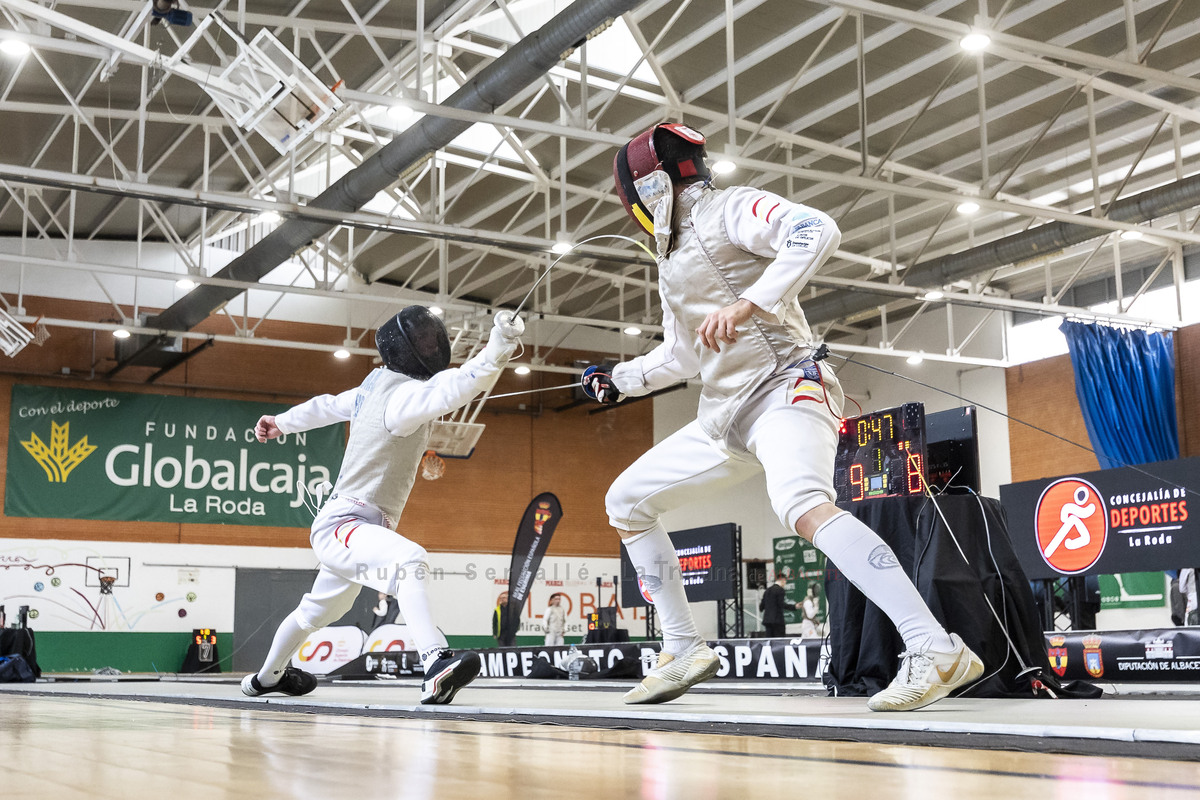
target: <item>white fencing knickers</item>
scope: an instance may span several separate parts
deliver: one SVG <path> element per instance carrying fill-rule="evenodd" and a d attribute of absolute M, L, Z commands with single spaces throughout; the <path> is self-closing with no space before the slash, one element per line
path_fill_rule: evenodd
<path fill-rule="evenodd" d="M 619 476 L 606 496 L 606 509 L 613 527 L 629 531 L 646 531 L 668 510 L 709 499 L 715 490 L 737 484 L 763 471 L 773 510 L 787 529 L 794 532 L 797 519 L 818 505 L 836 500 L 832 482 L 843 400 L 842 389 L 831 369 L 818 361 L 823 384 L 805 378 L 803 369 L 789 369 L 769 378 L 746 400 L 722 442 L 712 440 L 695 420 L 650 449 Z"/>
<path fill-rule="evenodd" d="M 430 649 L 447 647 L 445 639 L 434 623 L 429 609 L 425 586 L 428 570 L 427 552 L 424 548 L 395 532 L 379 509 L 351 498 L 334 494 L 325 504 L 313 523 L 310 543 L 322 565 L 312 588 L 303 598 L 298 610 L 303 622 L 316 629 L 332 623 L 351 609 L 361 587 L 366 586 L 395 597 L 419 651 L 423 654 Z"/>

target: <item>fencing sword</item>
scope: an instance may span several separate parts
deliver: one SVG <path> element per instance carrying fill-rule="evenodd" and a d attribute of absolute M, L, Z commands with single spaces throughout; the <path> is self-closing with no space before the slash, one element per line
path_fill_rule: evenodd
<path fill-rule="evenodd" d="M 538 286 L 558 264 L 579 246 L 601 239 L 617 239 L 629 242 L 639 247 L 654 259 L 653 254 L 646 245 L 631 237 L 618 234 L 597 234 L 581 241 L 570 250 L 560 255 L 541 273 L 532 286 L 513 312 L 514 316 L 521 311 Z"/>
<path fill-rule="evenodd" d="M 576 388 L 581 386 L 579 382 L 573 382 L 568 384 L 557 386 L 523 390 L 519 391 L 489 396 L 488 400 L 517 396 L 527 394 L 551 391 Z"/>
<path fill-rule="evenodd" d="M 597 234 L 581 241 L 570 250 L 559 255 L 538 277 L 512 313 L 513 319 L 517 316 L 540 284 L 556 266 L 578 246 L 602 239 L 619 239 L 633 244 L 645 251 L 653 259 L 654 253 L 643 243 L 631 237 L 618 234 Z M 575 388 L 578 384 L 572 383 L 567 385 L 526 390 L 496 395 L 490 395 L 488 399 L 495 399 L 540 392 L 571 388 Z"/>

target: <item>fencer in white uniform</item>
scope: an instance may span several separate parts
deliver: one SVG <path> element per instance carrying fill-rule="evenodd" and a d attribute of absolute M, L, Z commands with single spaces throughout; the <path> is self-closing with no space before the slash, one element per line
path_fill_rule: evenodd
<path fill-rule="evenodd" d="M 395 597 L 418 650 L 424 671 L 421 703 L 448 704 L 458 691 L 477 676 L 481 665 L 477 653 L 453 653 L 433 619 L 426 591 L 427 551 L 395 530 L 426 448 L 434 420 L 460 407 L 492 385 L 514 351 L 525 326 L 511 312 L 498 313 L 486 348 L 459 368 L 449 368 L 450 346 L 444 325 L 423 306 L 409 306 L 379 328 L 375 339 L 384 365 L 371 371 L 359 387 L 334 395 L 321 395 L 276 416 L 263 415 L 255 432 L 261 443 L 281 435 L 350 421 L 350 433 L 336 485 L 314 520 L 310 540 L 321 565 L 313 587 L 278 628 L 264 666 L 242 682 L 243 693 L 252 696 L 273 692 L 302 696 L 318 685 L 314 676 L 287 664 L 309 633 L 334 622 L 351 609 L 362 585 Z"/>
<path fill-rule="evenodd" d="M 763 473 L 773 510 L 784 525 L 813 543 L 895 623 L 907 646 L 894 684 L 868 701 L 873 710 L 913 709 L 932 702 L 982 674 L 982 661 L 937 622 L 889 548 L 872 530 L 835 506 L 832 479 L 844 393 L 821 354 L 798 302 L 799 291 L 840 244 L 840 232 L 829 215 L 751 187 L 713 188 L 704 159 L 704 136 L 687 126 L 663 123 L 642 134 L 620 149 L 613 164 L 617 191 L 632 218 L 656 239 L 664 342 L 645 355 L 617 365 L 610 374 L 591 366 L 583 376 L 584 389 L 600 402 L 615 403 L 627 395 L 638 396 L 699 376 L 702 386 L 697 419 L 653 447 L 617 478 L 606 496 L 607 513 L 658 612 L 665 642 L 657 665 L 625 699 L 629 703 L 663 702 L 681 696 L 689 687 L 716 674 L 719 660 L 699 636 L 687 602 L 678 559 L 659 517 L 668 510 L 709 497 L 715 491 Z"/>

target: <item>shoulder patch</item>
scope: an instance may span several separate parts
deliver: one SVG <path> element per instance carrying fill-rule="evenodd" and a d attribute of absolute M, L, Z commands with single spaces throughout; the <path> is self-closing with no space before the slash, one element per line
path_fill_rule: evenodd
<path fill-rule="evenodd" d="M 809 214 L 802 217 L 798 215 L 792 219 L 792 226 L 785 244 L 788 249 L 799 249 L 809 252 L 816 252 L 823 232 L 824 220 L 819 216 Z"/>
<path fill-rule="evenodd" d="M 756 218 L 766 223 L 770 223 L 772 215 L 779 207 L 781 203 L 771 196 L 766 194 L 763 194 L 756 198 L 751 208 L 751 214 Z"/>

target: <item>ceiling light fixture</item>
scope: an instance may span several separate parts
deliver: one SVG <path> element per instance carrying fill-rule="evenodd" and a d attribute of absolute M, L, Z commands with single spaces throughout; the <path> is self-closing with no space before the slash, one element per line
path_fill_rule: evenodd
<path fill-rule="evenodd" d="M 980 209 L 979 204 L 970 200 L 959 203 L 956 207 L 956 211 L 961 215 L 968 216 L 977 213 Z"/>
<path fill-rule="evenodd" d="M 112 334 L 115 338 L 120 339 L 128 339 L 131 335 L 130 331 L 124 328 L 119 328 L 114 330 L 113 330 Z"/>
<path fill-rule="evenodd" d="M 629 326 L 623 329 L 623 334 L 631 336 L 638 336 L 642 332 L 640 328 L 636 326 Z"/>
<path fill-rule="evenodd" d="M 530 374 L 531 370 L 529 366 L 523 365 L 519 365 L 514 370 L 515 374 L 524 376 Z"/>
<path fill-rule="evenodd" d="M 733 172 L 738 168 L 732 159 L 733 152 L 727 147 L 724 154 L 710 165 L 712 172 L 718 175 L 725 175 Z"/>
<path fill-rule="evenodd" d="M 906 360 L 908 364 L 914 366 L 919 365 L 923 363 L 924 357 L 922 353 L 918 353 L 909 356 Z"/>
<path fill-rule="evenodd" d="M 991 41 L 990 37 L 986 34 L 981 32 L 973 31 L 962 38 L 959 43 L 961 48 L 967 52 L 974 53 L 982 51 L 990 45 Z"/>
<path fill-rule="evenodd" d="M 261 213 L 254 217 L 253 224 L 266 225 L 272 225 L 278 223 L 281 219 L 280 215 L 274 211 L 269 210 Z"/>
<path fill-rule="evenodd" d="M 737 152 L 736 147 L 727 144 L 718 159 L 711 163 L 710 167 L 713 173 L 720 175 L 731 173 L 738 168 L 734 160 L 737 156 Z"/>
<path fill-rule="evenodd" d="M 568 234 L 564 231 L 559 231 L 556 235 L 555 243 L 552 246 L 552 251 L 557 254 L 563 255 L 572 251 L 574 246 Z"/>
<path fill-rule="evenodd" d="M 198 285 L 195 281 L 188 277 L 184 277 L 176 281 L 176 287 L 185 292 L 193 289 Z"/>
<path fill-rule="evenodd" d="M 0 41 L 0 51 L 6 55 L 13 58 L 21 58 L 27 55 L 30 51 L 29 45 L 24 42 L 17 39 L 5 39 Z"/>
<path fill-rule="evenodd" d="M 931 290 L 922 295 L 921 299 L 927 302 L 934 302 L 942 299 L 946 296 L 943 291 L 934 289 L 936 290 Z"/>
<path fill-rule="evenodd" d="M 344 360 L 349 358 L 351 354 L 346 348 L 340 348 L 335 350 L 333 354 L 335 358 Z"/>
<path fill-rule="evenodd" d="M 428 307 L 430 312 L 431 313 L 436 316 L 441 317 L 445 314 L 444 309 L 439 306 L 432 305 Z"/>
<path fill-rule="evenodd" d="M 1140 231 L 1126 230 L 1119 235 L 1122 240 L 1139 240 L 1143 238 L 1144 234 Z"/>
<path fill-rule="evenodd" d="M 406 103 L 401 101 L 395 103 L 388 107 L 387 114 L 393 121 L 402 121 L 407 119 L 413 115 L 413 109 Z"/>

